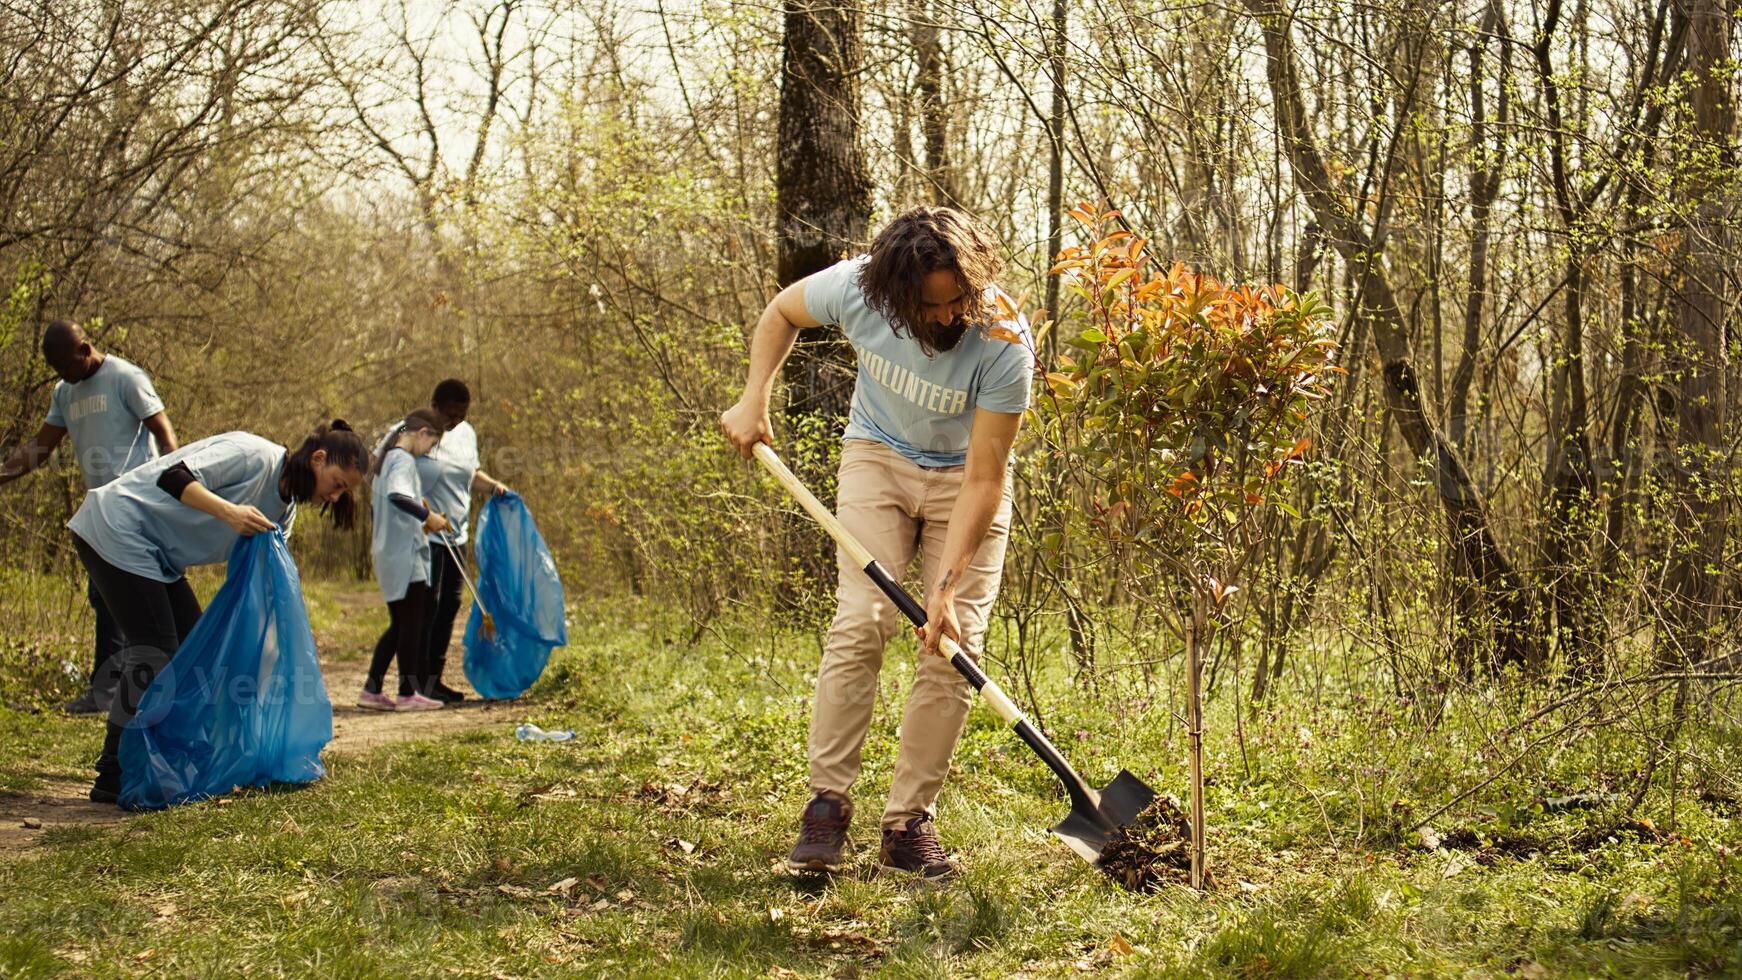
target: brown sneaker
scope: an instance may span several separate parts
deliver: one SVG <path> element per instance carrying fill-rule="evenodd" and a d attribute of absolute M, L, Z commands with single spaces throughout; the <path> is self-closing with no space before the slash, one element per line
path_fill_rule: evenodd
<path fill-rule="evenodd" d="M 952 878 L 959 869 L 950 861 L 941 847 L 932 820 L 922 815 L 910 819 L 903 829 L 884 829 L 878 864 L 884 869 L 917 874 L 928 880 L 936 881 Z"/>
<path fill-rule="evenodd" d="M 803 811 L 800 835 L 788 858 L 788 866 L 790 870 L 831 873 L 839 871 L 843 864 L 843 855 L 848 843 L 848 832 L 853 810 L 851 802 L 846 798 L 832 793 L 820 793 L 813 798 Z"/>

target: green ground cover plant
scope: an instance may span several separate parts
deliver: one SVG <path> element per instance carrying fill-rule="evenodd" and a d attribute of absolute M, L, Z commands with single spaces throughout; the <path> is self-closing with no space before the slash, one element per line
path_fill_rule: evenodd
<path fill-rule="evenodd" d="M 353 751 L 333 748 L 328 778 L 296 791 L 255 791 L 103 826 L 59 828 L 0 861 L 0 975 L 12 977 L 237 974 L 536 976 L 1076 976 L 1216 976 L 1725 975 L 1742 965 L 1742 870 L 1733 854 L 1735 804 L 1688 788 L 1671 830 L 1649 823 L 1608 831 L 1600 809 L 1556 790 L 1606 758 L 1602 738 L 1505 774 L 1421 833 L 1408 830 L 1417 803 L 1482 774 L 1480 754 L 1448 751 L 1438 777 L 1388 782 L 1382 773 L 1388 711 L 1354 689 L 1274 702 L 1246 746 L 1214 745 L 1207 797 L 1217 889 L 1199 898 L 1181 883 L 1149 896 L 1124 892 L 1044 834 L 1062 805 L 1054 783 L 983 709 L 975 709 L 939 813 L 945 842 L 967 869 L 956 885 L 927 888 L 873 872 L 870 830 L 859 826 L 855 864 L 832 881 L 792 877 L 779 867 L 805 793 L 803 745 L 815 638 L 717 629 L 689 647 L 687 625 L 638 606 L 577 611 L 573 642 L 517 711 L 488 726 Z M 1187 780 L 1176 725 L 1133 690 L 1084 697 L 1060 676 L 1041 676 L 1051 730 L 1092 780 L 1124 764 L 1158 787 L 1178 789 Z M 0 715 L 7 760 L 36 753 L 66 777 L 95 746 L 95 726 L 8 706 Z M 904 640 L 892 649 L 858 798 L 873 802 L 886 787 L 913 648 Z M 517 743 L 509 718 L 578 731 L 568 744 Z M 346 592 L 319 585 L 311 607 L 340 609 Z M 8 761 L 9 790 L 30 783 L 31 771 Z M 1455 705 L 1441 724 L 1448 745 L 1457 730 Z M 1695 737 L 1718 742 L 1731 734 L 1714 727 Z"/>

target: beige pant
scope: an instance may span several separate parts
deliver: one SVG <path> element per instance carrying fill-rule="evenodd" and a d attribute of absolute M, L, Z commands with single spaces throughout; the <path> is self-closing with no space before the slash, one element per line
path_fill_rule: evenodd
<path fill-rule="evenodd" d="M 877 680 L 886 643 L 901 629 L 912 629 L 900 612 L 846 554 L 838 548 L 838 606 L 820 666 L 809 739 L 811 791 L 846 794 L 860 773 L 862 748 L 878 690 Z M 837 515 L 841 522 L 899 582 L 903 579 L 917 548 L 923 553 L 921 604 L 925 602 L 940 575 L 948 523 L 962 484 L 963 468 L 928 469 L 917 466 L 880 442 L 848 439 L 844 445 L 839 471 Z M 897 763 L 882 824 L 886 828 L 902 827 L 913 816 L 930 815 L 961 734 L 973 691 L 946 659 L 922 655 L 901 727 Z M 964 647 L 976 659 L 1000 582 L 1010 519 L 1010 491 L 1008 481 L 995 520 L 958 586 L 956 610 Z"/>

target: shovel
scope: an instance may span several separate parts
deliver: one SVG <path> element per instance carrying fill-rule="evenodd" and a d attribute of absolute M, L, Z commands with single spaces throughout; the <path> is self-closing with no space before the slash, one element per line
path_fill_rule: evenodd
<path fill-rule="evenodd" d="M 495 639 L 495 624 L 493 618 L 486 609 L 475 587 L 466 572 L 464 563 L 459 556 L 448 533 L 444 530 L 441 534 L 441 541 L 447 549 L 467 588 L 474 602 L 478 607 L 482 616 L 481 635 L 487 641 Z"/>
<path fill-rule="evenodd" d="M 1069 814 L 1050 830 L 1083 860 L 1098 867 L 1103 850 L 1155 800 L 1157 793 L 1130 772 L 1123 769 L 1109 784 L 1098 789 L 1088 785 L 1048 740 L 955 641 L 945 635 L 940 646 L 954 668 L 983 696 L 990 706 L 1047 765 L 1064 786 L 1072 805 Z M 801 505 L 821 525 L 915 626 L 924 627 L 927 618 L 924 608 L 916 602 L 785 465 L 769 445 L 759 442 L 754 449 L 755 456 Z"/>

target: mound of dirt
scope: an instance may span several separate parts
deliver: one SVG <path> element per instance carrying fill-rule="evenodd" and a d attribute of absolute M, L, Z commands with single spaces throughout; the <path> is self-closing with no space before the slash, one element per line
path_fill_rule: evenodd
<path fill-rule="evenodd" d="M 1154 892 L 1169 884 L 1189 884 L 1191 826 L 1188 818 L 1177 798 L 1161 795 L 1129 825 L 1110 838 L 1096 866 L 1124 887 L 1132 891 Z M 1204 885 L 1206 889 L 1215 887 L 1207 866 Z"/>

